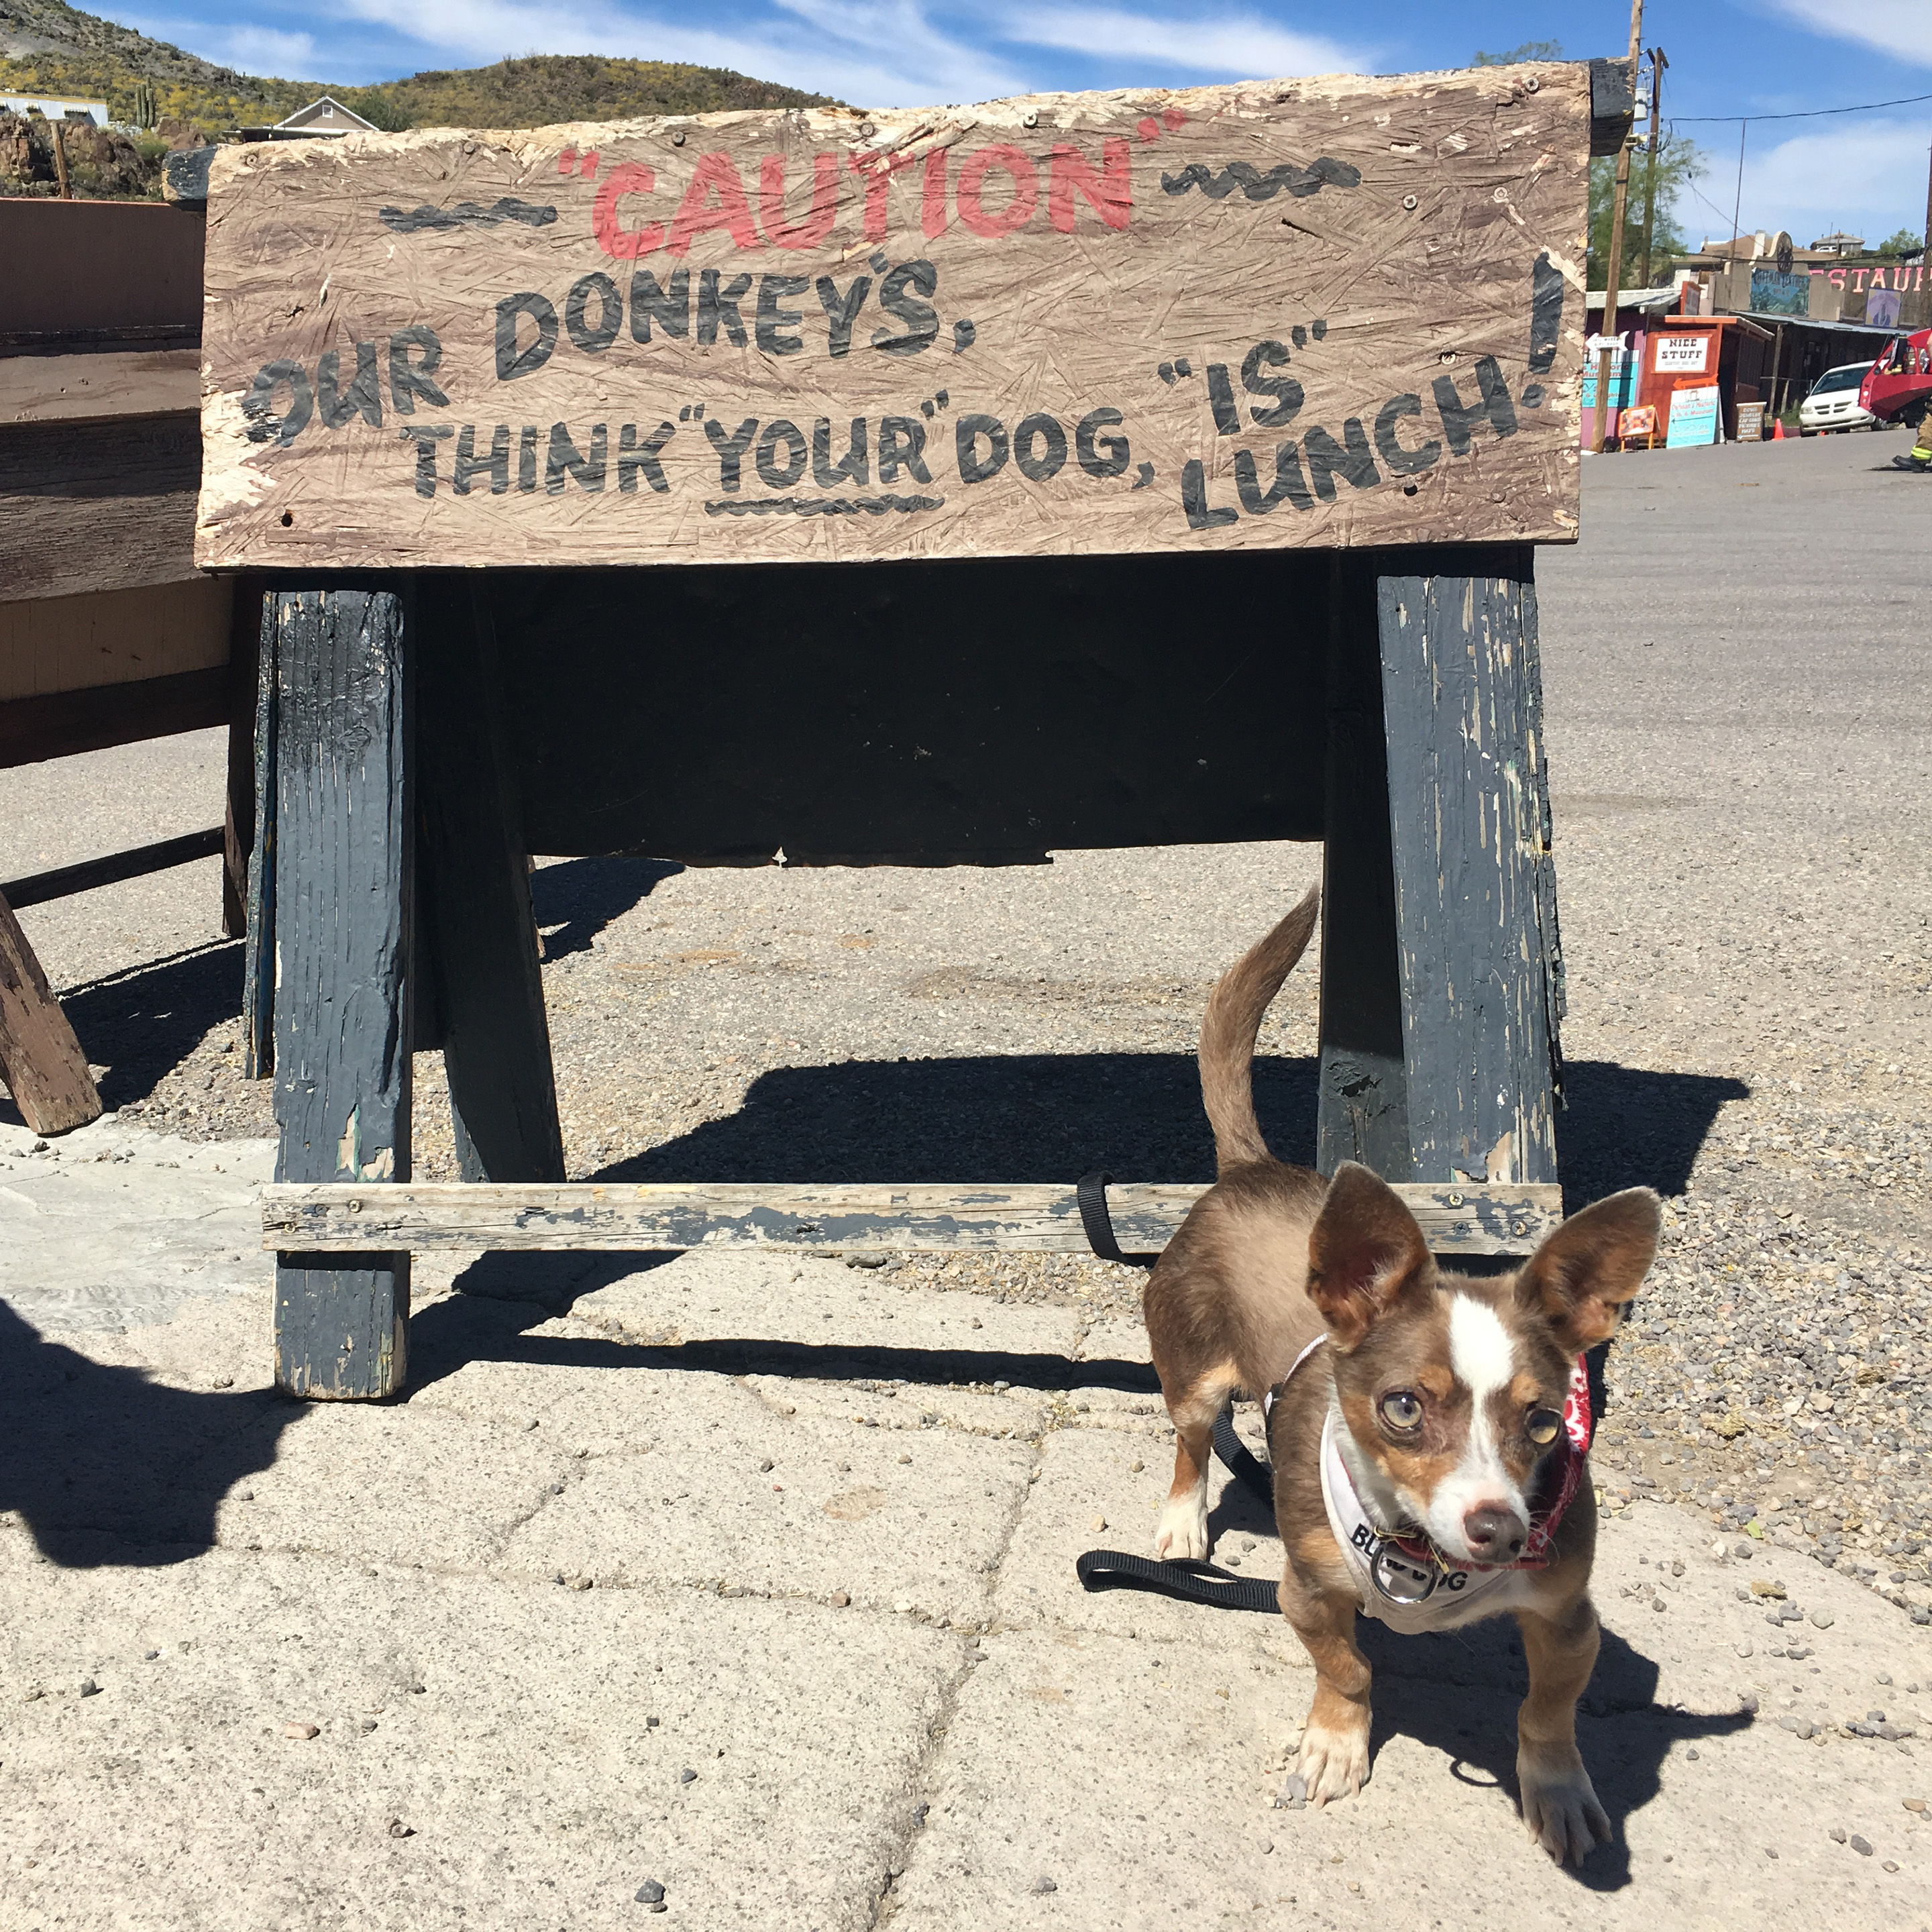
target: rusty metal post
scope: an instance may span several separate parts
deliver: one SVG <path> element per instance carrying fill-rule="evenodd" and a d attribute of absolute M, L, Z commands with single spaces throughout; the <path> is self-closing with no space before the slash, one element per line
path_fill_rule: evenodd
<path fill-rule="evenodd" d="M 1608 259 L 1603 334 L 1614 341 L 1625 214 L 1630 172 L 1630 136 L 1627 134 L 1618 154 Z M 1614 367 L 1615 350 L 1612 346 L 1600 352 L 1598 382 L 1591 447 L 1594 453 L 1602 453 L 1606 436 L 1609 391 Z M 1630 62 L 1634 81 L 1641 54 L 1642 0 L 1632 0 Z"/>

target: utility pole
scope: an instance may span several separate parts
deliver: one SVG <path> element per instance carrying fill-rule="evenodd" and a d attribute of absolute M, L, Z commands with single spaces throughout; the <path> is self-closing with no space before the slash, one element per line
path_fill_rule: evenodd
<path fill-rule="evenodd" d="M 1600 352 L 1592 446 L 1592 452 L 1601 454 L 1606 436 L 1609 394 L 1615 360 L 1614 338 L 1630 169 L 1631 136 L 1627 136 L 1618 152 L 1606 286 L 1603 335 L 1612 343 Z M 1642 0 L 1632 0 L 1630 64 L 1634 89 L 1640 56 Z"/>
<path fill-rule="evenodd" d="M 1924 252 L 1922 254 L 1922 265 L 1932 266 L 1932 154 L 1928 154 L 1928 178 L 1926 226 L 1922 241 Z"/>
<path fill-rule="evenodd" d="M 1660 134 L 1660 91 L 1661 74 L 1670 64 L 1660 46 L 1649 50 L 1652 69 L 1646 211 L 1640 286 L 1646 289 L 1653 286 L 1652 250 L 1654 241 Z"/>

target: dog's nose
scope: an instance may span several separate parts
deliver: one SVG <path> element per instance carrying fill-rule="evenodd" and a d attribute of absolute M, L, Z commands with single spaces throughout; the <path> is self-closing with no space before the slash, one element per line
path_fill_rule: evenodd
<path fill-rule="evenodd" d="M 1486 1503 L 1466 1512 L 1462 1520 L 1463 1534 L 1472 1553 L 1480 1562 L 1512 1562 L 1521 1551 L 1525 1538 L 1525 1527 L 1514 1511 L 1496 1504 Z"/>

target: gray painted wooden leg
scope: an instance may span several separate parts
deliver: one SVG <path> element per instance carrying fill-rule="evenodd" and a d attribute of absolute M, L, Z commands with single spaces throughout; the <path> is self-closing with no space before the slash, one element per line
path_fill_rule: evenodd
<path fill-rule="evenodd" d="M 268 1078 L 274 1066 L 274 961 L 278 744 L 277 599 L 264 595 L 256 598 L 259 610 L 252 746 L 254 796 L 252 834 L 248 854 L 242 1012 L 243 1076 L 250 1080 Z"/>
<path fill-rule="evenodd" d="M 1388 787 L 1376 634 L 1376 580 L 1364 562 L 1337 558 L 1331 580 L 1329 607 L 1319 1088 L 1316 1166 L 1325 1174 L 1346 1160 L 1363 1162 L 1396 1183 L 1412 1178 L 1388 808 Z"/>
<path fill-rule="evenodd" d="M 224 841 L 223 931 L 227 938 L 244 938 L 248 931 L 250 861 L 255 840 L 256 807 L 255 731 L 259 711 L 260 639 L 263 587 L 259 578 L 244 576 L 235 580 L 230 626 L 230 714 L 226 762 L 226 800 Z"/>
<path fill-rule="evenodd" d="M 442 1046 L 462 1178 L 497 1182 L 563 1180 L 565 1166 L 520 811 L 498 706 L 494 642 L 487 601 L 468 577 L 448 575 L 424 580 L 417 595 L 424 866 L 419 908 L 435 966 Z"/>
<path fill-rule="evenodd" d="M 1529 552 L 1499 554 L 1490 575 L 1471 575 L 1468 553 L 1434 554 L 1412 574 L 1383 576 L 1378 586 L 1379 640 L 1412 1170 L 1414 1180 L 1554 1181 L 1558 1178 L 1553 1116 L 1559 1082 L 1561 976 L 1543 744 L 1535 597 Z"/>
<path fill-rule="evenodd" d="M 275 914 L 274 1095 L 280 1133 L 278 1179 L 383 1183 L 410 1178 L 411 1085 L 408 970 L 412 922 L 415 828 L 410 774 L 410 705 L 404 596 L 393 592 L 343 590 L 274 596 L 278 882 Z M 298 1396 L 368 1399 L 394 1394 L 406 1381 L 410 1261 L 406 1253 L 279 1255 L 275 1305 L 276 1377 L 280 1387 Z"/>

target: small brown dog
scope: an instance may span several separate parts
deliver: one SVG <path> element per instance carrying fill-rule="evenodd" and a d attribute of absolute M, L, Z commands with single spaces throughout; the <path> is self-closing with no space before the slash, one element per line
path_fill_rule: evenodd
<path fill-rule="evenodd" d="M 1575 1705 L 1594 1668 L 1600 1634 L 1588 1591 L 1595 1540 L 1594 1502 L 1585 1463 L 1589 1413 L 1580 1353 L 1609 1337 L 1652 1262 L 1660 1222 L 1658 1198 L 1647 1189 L 1618 1192 L 1571 1217 L 1513 1275 L 1472 1278 L 1438 1270 L 1418 1225 L 1399 1196 L 1366 1166 L 1345 1163 L 1330 1182 L 1270 1156 L 1252 1106 L 1251 1062 L 1262 1016 L 1312 936 L 1318 900 L 1312 891 L 1215 987 L 1204 1019 L 1199 1056 L 1204 1101 L 1215 1135 L 1218 1180 L 1192 1210 L 1150 1276 L 1144 1304 L 1153 1358 L 1178 1436 L 1174 1482 L 1156 1532 L 1156 1554 L 1170 1558 L 1204 1557 L 1211 1426 L 1235 1390 L 1268 1400 L 1276 1520 L 1286 1556 L 1280 1604 L 1314 1661 L 1318 1680 L 1298 1767 L 1315 1804 L 1358 1791 L 1370 1772 L 1370 1670 L 1354 1638 L 1358 1611 L 1406 1630 L 1445 1628 L 1508 1612 L 1516 1617 L 1528 1660 L 1530 1687 L 1519 1714 L 1518 1776 L 1525 1822 L 1553 1856 L 1578 1861 L 1611 1832 L 1575 1743 Z"/>

